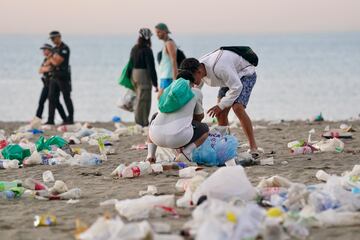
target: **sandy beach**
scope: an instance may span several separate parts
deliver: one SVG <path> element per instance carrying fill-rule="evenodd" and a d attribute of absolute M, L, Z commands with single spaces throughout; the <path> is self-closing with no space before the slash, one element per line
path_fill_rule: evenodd
<path fill-rule="evenodd" d="M 141 135 L 121 137 L 119 142 L 113 142 L 117 154 L 108 156 L 108 160 L 101 165 L 85 167 L 64 165 L 46 166 L 41 165 L 17 169 L 0 170 L 0 180 L 9 181 L 31 177 L 42 181 L 42 173 L 46 170 L 51 170 L 56 179 L 65 181 L 69 188 L 78 187 L 82 190 L 83 196 L 77 204 L 69 204 L 64 201 L 41 201 L 33 199 L 23 198 L 11 201 L 1 200 L 0 211 L 0 239 L 74 239 L 75 219 L 80 219 L 90 225 L 101 215 L 106 212 L 116 216 L 117 212 L 113 207 L 100 207 L 98 203 L 110 199 L 118 199 L 137 198 L 140 190 L 145 190 L 148 185 L 152 184 L 158 187 L 160 193 L 169 194 L 176 194 L 175 183 L 179 178 L 176 171 L 168 171 L 158 175 L 151 175 L 130 179 L 113 179 L 109 174 L 121 163 L 144 160 L 146 156 L 146 150 L 131 150 L 131 145 L 145 142 L 146 137 Z M 360 148 L 360 131 L 359 131 L 353 133 L 353 139 L 343 140 L 345 144 L 345 151 L 341 153 L 320 153 L 309 155 L 300 155 L 292 156 L 287 147 L 288 142 L 298 139 L 307 139 L 308 131 L 313 128 L 317 130 L 312 139 L 321 140 L 320 136 L 327 124 L 334 128 L 338 128 L 341 123 L 346 123 L 358 131 L 360 129 L 360 121 L 350 122 L 326 122 L 312 123 L 301 121 L 286 121 L 272 124 L 265 122 L 255 122 L 254 125 L 256 138 L 260 147 L 264 148 L 265 152 L 274 152 L 275 165 L 271 166 L 253 166 L 245 168 L 248 177 L 254 186 L 258 184 L 261 178 L 276 175 L 285 177 L 294 182 L 309 184 L 320 182 L 315 178 L 315 174 L 320 168 L 331 174 L 340 174 L 347 170 L 351 170 L 355 164 L 359 164 Z M 348 227 L 344 228 L 312 229 L 309 239 L 358 239 L 360 232 L 360 227 Z M 161 218 L 149 219 L 150 222 L 167 222 L 171 224 L 173 233 L 179 233 L 184 223 L 191 218 L 191 210 L 177 208 L 180 215 L 179 219 L 169 216 Z M 57 226 L 33 228 L 34 215 L 49 213 L 56 215 L 58 222 Z M 4 129 L 8 135 L 24 123 L 14 122 L 0 122 L 0 129 Z M 232 133 L 236 135 L 242 145 L 246 139 L 241 128 L 232 129 Z M 98 153 L 98 147 L 86 144 L 72 146 L 84 148 L 90 152 Z M 113 123 L 94 123 L 93 125 L 111 130 L 115 129 Z M 47 130 L 45 136 L 49 136 L 62 133 Z M 216 170 L 216 168 L 206 168 L 205 170 L 210 173 Z M 31 140 L 36 141 L 39 136 L 35 135 Z M 287 160 L 287 164 L 281 163 Z"/>

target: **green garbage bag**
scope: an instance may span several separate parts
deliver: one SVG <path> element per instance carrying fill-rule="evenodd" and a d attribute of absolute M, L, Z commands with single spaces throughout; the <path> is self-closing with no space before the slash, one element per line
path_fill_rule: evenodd
<path fill-rule="evenodd" d="M 130 59 L 124 68 L 120 77 L 118 81 L 119 85 L 123 86 L 124 87 L 129 89 L 134 90 L 134 88 L 133 84 L 131 80 L 131 73 L 133 68 L 133 64 L 131 60 Z"/>
<path fill-rule="evenodd" d="M 59 136 L 55 135 L 57 136 L 54 136 L 50 138 L 46 141 L 46 145 L 50 147 L 50 146 L 55 145 L 59 147 L 60 148 L 68 144 L 68 142 L 64 139 Z"/>
<path fill-rule="evenodd" d="M 191 89 L 189 81 L 182 78 L 180 78 L 175 81 L 172 82 L 164 91 L 159 100 L 158 105 L 160 112 L 165 113 L 169 113 L 174 112 L 178 110 L 188 103 L 194 96 L 194 94 Z"/>
<path fill-rule="evenodd" d="M 36 146 L 37 151 L 39 152 L 45 149 L 47 149 L 47 146 L 45 144 L 45 138 L 42 136 L 40 136 L 38 140 L 37 140 L 35 144 Z"/>
<path fill-rule="evenodd" d="M 35 144 L 38 152 L 42 151 L 43 150 L 51 150 L 51 146 L 54 145 L 58 146 L 60 148 L 68 144 L 68 142 L 59 136 L 54 136 L 50 138 L 47 140 L 42 136 L 41 135 L 37 142 Z"/>
<path fill-rule="evenodd" d="M 10 144 L 4 148 L 1 153 L 5 159 L 11 159 L 9 160 L 15 159 L 19 160 L 20 164 L 22 164 L 23 159 L 31 155 L 30 149 L 24 149 L 20 146 L 17 144 Z"/>

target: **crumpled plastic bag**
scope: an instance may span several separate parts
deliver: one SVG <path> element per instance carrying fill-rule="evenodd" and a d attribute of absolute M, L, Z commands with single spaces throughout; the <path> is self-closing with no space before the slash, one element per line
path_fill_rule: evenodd
<path fill-rule="evenodd" d="M 203 144 L 199 147 L 195 149 L 192 154 L 192 160 L 197 163 L 208 166 L 224 166 L 225 162 L 237 156 L 237 148 L 239 143 L 236 137 L 231 135 L 227 135 L 221 136 L 220 133 L 214 134 L 209 134 L 209 136 Z"/>
<path fill-rule="evenodd" d="M 134 110 L 136 98 L 136 93 L 133 91 L 129 89 L 126 89 L 126 91 L 124 95 L 118 100 L 117 105 L 120 108 L 126 111 L 133 112 Z"/>
<path fill-rule="evenodd" d="M 224 200 L 230 200 L 233 198 L 240 199 L 244 201 L 248 201 L 254 199 L 256 195 L 256 190 L 251 184 L 247 177 L 243 167 L 241 166 L 234 166 L 232 167 L 221 167 L 216 171 L 201 184 L 196 190 L 193 195 L 193 202 L 196 204 L 201 196 L 206 196 L 209 198 L 214 198 Z"/>
<path fill-rule="evenodd" d="M 51 150 L 51 146 L 54 145 L 58 146 L 60 148 L 65 147 L 63 146 L 68 145 L 68 142 L 64 139 L 59 136 L 54 136 L 50 138 L 47 141 L 43 136 L 39 136 L 41 137 L 36 141 L 36 148 L 38 152 L 42 151 L 43 150 Z"/>
<path fill-rule="evenodd" d="M 167 195 L 157 196 L 147 195 L 140 198 L 134 199 L 129 199 L 118 201 L 115 205 L 116 210 L 118 211 L 121 216 L 125 217 L 129 221 L 149 218 L 152 213 L 153 213 L 156 206 L 175 207 L 175 195 Z"/>

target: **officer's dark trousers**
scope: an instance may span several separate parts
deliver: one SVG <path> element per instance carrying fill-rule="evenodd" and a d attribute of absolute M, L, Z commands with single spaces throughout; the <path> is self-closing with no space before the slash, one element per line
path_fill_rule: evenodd
<path fill-rule="evenodd" d="M 44 84 L 43 88 L 41 92 L 39 101 L 37 110 L 36 112 L 36 116 L 41 119 L 45 103 L 48 98 L 49 90 L 49 84 Z M 62 105 L 59 100 L 57 106 L 56 104 L 56 108 L 64 122 L 65 121 L 66 121 L 67 116 Z"/>
<path fill-rule="evenodd" d="M 73 104 L 71 98 L 71 82 L 68 80 L 64 80 L 54 78 L 50 80 L 49 91 L 49 112 L 48 123 L 54 123 L 55 108 L 59 105 L 60 92 L 62 93 L 65 104 L 69 114 L 67 118 L 67 122 L 71 122 L 73 121 L 73 117 L 74 111 Z"/>

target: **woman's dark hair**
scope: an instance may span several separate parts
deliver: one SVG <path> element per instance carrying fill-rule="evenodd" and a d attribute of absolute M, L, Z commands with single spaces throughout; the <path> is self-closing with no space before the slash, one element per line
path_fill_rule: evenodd
<path fill-rule="evenodd" d="M 183 60 L 180 66 L 180 69 L 183 70 L 190 71 L 191 73 L 195 73 L 198 68 L 200 67 L 200 63 L 197 59 L 193 58 L 187 58 Z"/>
<path fill-rule="evenodd" d="M 195 80 L 192 73 L 190 71 L 184 70 L 180 70 L 177 76 L 176 77 L 177 79 L 182 78 L 188 80 L 192 83 L 196 82 L 195 81 Z"/>
<path fill-rule="evenodd" d="M 146 47 L 150 47 L 151 49 L 151 39 L 146 40 L 146 39 L 140 36 L 138 39 L 137 43 L 138 47 L 142 48 Z"/>

